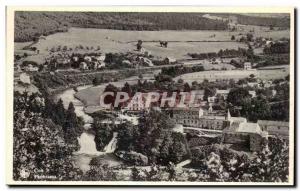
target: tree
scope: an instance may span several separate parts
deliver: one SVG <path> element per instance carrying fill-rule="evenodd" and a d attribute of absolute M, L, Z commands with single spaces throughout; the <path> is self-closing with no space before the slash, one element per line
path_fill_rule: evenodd
<path fill-rule="evenodd" d="M 137 49 L 139 52 L 142 48 L 142 42 L 143 44 L 142 40 L 138 40 L 138 42 L 136 46 L 137 46 Z"/>
<path fill-rule="evenodd" d="M 271 109 L 269 104 L 267 100 L 262 98 L 258 99 L 259 98 L 255 98 L 251 100 L 250 99 L 246 99 L 243 101 L 242 106 L 241 115 L 246 117 L 249 121 L 256 122 L 257 122 L 258 119 L 269 119 L 271 115 Z"/>
<path fill-rule="evenodd" d="M 100 79 L 98 78 L 100 77 L 95 77 L 92 82 L 93 86 L 96 86 L 101 84 L 102 83 Z"/>
<path fill-rule="evenodd" d="M 206 100 L 208 99 L 208 97 L 214 96 L 216 92 L 215 88 L 211 88 L 207 87 L 204 89 L 204 95 L 203 99 Z"/>
<path fill-rule="evenodd" d="M 191 88 L 189 84 L 187 83 L 185 83 L 184 86 L 184 92 L 190 92 L 191 90 Z"/>
<path fill-rule="evenodd" d="M 121 125 L 118 131 L 119 138 L 118 145 L 119 146 L 117 146 L 119 150 L 132 151 L 136 150 L 137 144 L 138 144 L 137 141 L 140 135 L 140 133 L 138 127 L 133 125 L 130 123 L 125 123 Z"/>
<path fill-rule="evenodd" d="M 264 144 L 262 151 L 258 152 L 252 161 L 249 167 L 249 171 L 252 176 L 252 181 L 263 182 L 287 182 L 289 177 L 289 148 L 287 143 L 280 138 L 273 138 L 269 137 L 267 143 L 268 144 Z"/>
<path fill-rule="evenodd" d="M 65 51 L 69 50 L 68 49 L 68 47 L 67 46 L 63 46 L 62 50 Z"/>
<path fill-rule="evenodd" d="M 132 181 L 146 181 L 146 177 L 144 176 L 143 175 L 139 169 L 138 169 L 134 166 L 131 170 L 131 177 Z"/>
<path fill-rule="evenodd" d="M 122 92 L 126 92 L 129 96 L 132 96 L 132 92 L 133 93 L 131 85 L 127 82 L 126 82 L 121 90 Z"/>
<path fill-rule="evenodd" d="M 143 79 L 143 75 L 141 74 L 138 75 L 139 79 L 143 80 L 141 79 Z"/>
<path fill-rule="evenodd" d="M 80 180 L 82 176 L 82 172 L 77 168 L 74 167 L 70 157 L 75 150 L 66 143 L 62 127 L 56 124 L 49 118 L 43 115 L 45 108 L 41 105 L 44 105 L 43 101 L 40 96 L 34 95 L 28 96 L 28 94 L 14 93 L 14 121 L 13 132 L 14 134 L 13 147 L 14 156 L 13 161 L 13 176 L 14 180 L 27 181 L 55 180 L 58 181 Z M 36 178 L 36 172 L 41 172 L 44 177 L 40 178 Z M 39 104 L 40 110 L 34 109 L 36 104 Z"/>
<path fill-rule="evenodd" d="M 246 36 L 248 42 L 254 41 L 253 40 L 253 34 L 249 33 L 247 33 Z"/>
<path fill-rule="evenodd" d="M 112 138 L 113 134 L 112 127 L 112 125 L 107 125 L 100 122 L 103 121 L 96 118 L 95 118 L 93 126 L 93 128 L 95 132 L 95 140 L 96 148 L 98 151 L 102 151 Z"/>
<path fill-rule="evenodd" d="M 80 135 L 81 134 L 83 129 L 82 128 L 80 123 L 77 117 L 75 112 L 75 108 L 72 102 L 71 101 L 66 112 L 66 116 L 65 120 L 64 131 L 65 140 L 69 143 L 74 144 L 78 144 L 77 139 L 78 135 Z"/>
<path fill-rule="evenodd" d="M 41 72 L 44 70 L 44 65 L 42 64 L 40 64 L 38 68 L 38 71 Z"/>
<path fill-rule="evenodd" d="M 89 181 L 117 181 L 117 174 L 113 170 L 108 164 L 102 164 L 102 159 L 100 159 L 96 157 L 97 158 L 93 158 L 90 163 L 91 169 L 88 171 L 86 173 L 83 178 L 84 180 Z"/>
<path fill-rule="evenodd" d="M 227 98 L 227 102 L 228 102 L 235 106 L 241 106 L 244 102 L 245 99 L 250 99 L 251 96 L 250 95 L 247 89 L 243 88 L 233 88 L 235 89 L 231 89 L 229 93 Z"/>
<path fill-rule="evenodd" d="M 56 105 L 55 107 L 55 111 L 54 113 L 56 117 L 54 118 L 56 118 L 55 121 L 56 123 L 62 126 L 63 124 L 64 126 L 65 120 L 65 111 L 62 99 L 59 99 L 59 100 Z"/>

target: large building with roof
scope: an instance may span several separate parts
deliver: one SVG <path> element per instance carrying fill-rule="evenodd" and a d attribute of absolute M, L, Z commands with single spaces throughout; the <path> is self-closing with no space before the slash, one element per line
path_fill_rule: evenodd
<path fill-rule="evenodd" d="M 225 112 L 218 111 L 210 112 L 210 110 L 205 110 L 202 108 L 173 108 L 171 111 L 170 116 L 176 124 L 180 124 L 187 128 L 195 128 L 213 130 L 217 130 L 222 131 L 222 143 L 227 144 L 233 144 L 247 148 L 251 151 L 260 151 L 263 139 L 268 136 L 268 132 L 257 123 L 252 123 L 248 122 L 246 118 L 242 117 L 232 117 L 229 111 Z"/>
<path fill-rule="evenodd" d="M 256 123 L 252 123 L 239 121 L 234 121 L 227 127 L 223 130 L 222 137 L 222 143 L 227 144 L 236 144 L 243 147 L 243 146 L 249 148 L 250 151 L 257 151 L 261 150 L 263 138 L 267 137 L 267 132 L 263 131 L 260 126 Z"/>
<path fill-rule="evenodd" d="M 173 108 L 170 112 L 170 116 L 174 121 L 177 124 L 181 124 L 185 126 L 194 127 L 205 129 L 222 130 L 226 127 L 228 122 L 227 121 L 225 113 L 222 111 L 216 111 L 210 112 L 201 108 Z"/>

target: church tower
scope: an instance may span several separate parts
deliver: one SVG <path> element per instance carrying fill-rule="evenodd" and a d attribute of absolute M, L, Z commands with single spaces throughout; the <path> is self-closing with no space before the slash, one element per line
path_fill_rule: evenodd
<path fill-rule="evenodd" d="M 225 118 L 226 120 L 230 121 L 231 119 L 231 115 L 229 110 L 228 108 L 227 114 Z"/>

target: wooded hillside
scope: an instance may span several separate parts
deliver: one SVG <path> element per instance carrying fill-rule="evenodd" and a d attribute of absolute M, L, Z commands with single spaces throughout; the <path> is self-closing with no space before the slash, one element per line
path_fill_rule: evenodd
<path fill-rule="evenodd" d="M 66 31 L 70 27 L 95 28 L 115 29 L 122 30 L 180 30 L 184 29 L 191 30 L 223 30 L 227 28 L 227 23 L 219 20 L 214 20 L 203 18 L 201 13 L 123 13 L 104 12 L 100 13 L 90 12 L 26 12 L 16 12 L 15 19 L 15 42 L 21 42 L 30 41 L 41 35 L 48 35 L 53 33 Z"/>

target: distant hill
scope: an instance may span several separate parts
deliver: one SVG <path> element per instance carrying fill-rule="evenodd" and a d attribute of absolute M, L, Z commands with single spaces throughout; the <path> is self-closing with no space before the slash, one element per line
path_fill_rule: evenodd
<path fill-rule="evenodd" d="M 234 18 L 238 24 L 268 26 L 289 28 L 289 19 L 288 15 L 278 14 L 230 14 L 226 13 L 222 14 L 218 13 L 212 13 L 209 15 L 217 15 L 219 19 L 212 19 L 215 17 L 205 17 L 204 13 L 152 13 L 116 12 L 37 12 L 39 11 L 25 12 L 20 11 L 15 13 L 15 42 L 23 42 L 35 40 L 42 35 L 46 36 L 58 32 L 63 32 L 67 31 L 69 27 L 94 28 L 125 30 L 226 30 L 228 26 L 228 20 Z"/>
<path fill-rule="evenodd" d="M 122 30 L 184 30 L 182 29 L 191 30 L 223 30 L 227 29 L 227 22 L 218 20 L 214 20 L 202 17 L 203 14 L 199 13 L 127 13 L 103 12 L 99 13 L 93 12 L 16 12 L 15 17 L 15 42 L 24 42 L 33 40 L 42 35 L 46 36 L 53 33 L 66 31 L 70 27 L 95 28 L 115 29 Z"/>
<path fill-rule="evenodd" d="M 213 15 L 231 20 L 234 19 L 238 24 L 249 25 L 265 26 L 269 26 L 285 28 L 289 28 L 290 26 L 290 19 L 289 14 L 273 13 L 242 13 L 238 14 L 224 13 L 211 13 L 211 15 Z"/>

